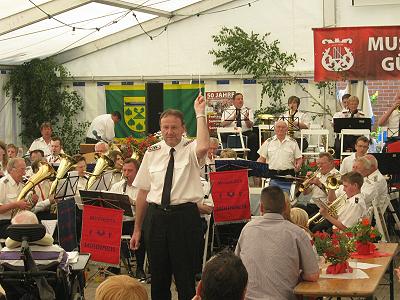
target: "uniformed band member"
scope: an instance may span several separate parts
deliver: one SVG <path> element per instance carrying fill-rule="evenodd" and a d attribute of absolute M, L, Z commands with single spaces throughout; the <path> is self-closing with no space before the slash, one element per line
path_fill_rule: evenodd
<path fill-rule="evenodd" d="M 217 153 L 219 146 L 219 142 L 218 138 L 210 137 L 209 147 L 205 161 L 205 165 L 204 166 L 201 170 L 201 177 L 206 179 L 208 180 L 210 171 L 211 172 L 215 172 L 215 158 L 218 158 Z"/>
<path fill-rule="evenodd" d="M 138 189 L 133 186 L 132 184 L 136 176 L 137 172 L 139 168 L 139 162 L 132 158 L 128 158 L 123 161 L 123 165 L 122 169 L 123 177 L 120 181 L 113 184 L 110 191 L 116 193 L 124 194 L 128 195 L 132 206 L 134 206 L 137 195 Z M 145 249 L 144 240 L 142 236 L 139 248 L 135 251 L 136 261 L 136 265 L 137 265 L 135 277 L 141 280 L 147 279 L 146 278 L 144 271 Z M 124 216 L 122 234 L 125 235 L 129 235 L 133 232 L 134 224 L 135 211 L 136 210 L 132 209 L 133 217 Z M 128 260 L 129 258 L 129 249 L 126 249 L 124 244 L 122 248 L 123 253 Z"/>
<path fill-rule="evenodd" d="M 362 194 L 364 195 L 367 209 L 374 203 L 382 208 L 384 212 L 389 202 L 387 182 L 385 178 L 378 169 L 378 163 L 376 159 L 373 155 L 369 154 L 363 157 L 357 158 L 353 165 L 353 171 L 360 173 L 364 178 L 364 183 L 361 189 Z"/>
<path fill-rule="evenodd" d="M 254 115 L 252 109 L 244 106 L 243 94 L 239 93 L 235 93 L 232 98 L 232 106 L 228 107 L 223 113 L 221 119 L 221 127 L 238 127 L 242 128 L 242 135 L 247 137 L 247 146 L 250 150 L 248 155 L 248 159 L 255 161 L 257 158 L 258 138 L 256 134 L 252 131 L 254 123 Z M 227 137 L 221 137 L 224 143 Z"/>
<path fill-rule="evenodd" d="M 17 198 L 21 191 L 23 187 L 22 179 L 25 174 L 25 169 L 26 167 L 24 159 L 20 158 L 14 158 L 9 160 L 7 167 L 8 174 L 0 179 L 0 237 L 5 239 L 6 235 L 5 229 L 11 224 L 11 211 L 14 209 L 28 209 L 29 205 L 24 199 L 20 201 L 16 201 Z"/>
<path fill-rule="evenodd" d="M 287 135 L 288 126 L 286 122 L 282 120 L 275 122 L 274 130 L 276 135 L 268 139 L 263 143 L 258 152 L 260 156 L 257 161 L 269 164 L 269 171 L 271 175 L 290 175 L 294 176 L 296 171 L 300 169 L 302 162 L 302 157 L 301 152 L 296 141 Z"/>
<path fill-rule="evenodd" d="M 45 157 L 51 155 L 51 146 L 50 141 L 51 143 L 52 130 L 51 123 L 49 122 L 43 122 L 40 127 L 40 131 L 42 136 L 39 138 L 34 140 L 29 149 L 28 153 L 32 152 L 34 150 L 42 150 L 44 154 Z"/>
<path fill-rule="evenodd" d="M 288 110 L 282 116 L 288 125 L 288 127 L 292 126 L 292 129 L 297 129 L 293 132 L 293 136 L 296 140 L 300 148 L 301 143 L 301 139 L 300 129 L 309 129 L 310 121 L 307 114 L 298 110 L 300 105 L 300 98 L 296 96 L 290 96 L 288 99 Z M 308 141 L 303 137 L 303 151 L 308 148 Z M 293 123 L 290 126 L 289 123 Z"/>
<path fill-rule="evenodd" d="M 314 200 L 318 199 L 326 203 L 327 203 L 327 192 L 324 187 L 329 176 L 336 176 L 339 172 L 335 167 L 333 157 L 328 153 L 320 153 L 317 160 L 317 164 L 319 171 L 320 176 L 316 177 L 310 181 L 310 187 L 303 192 L 304 195 L 310 195 L 311 197 L 310 202 L 305 205 L 306 206 L 298 205 L 298 206 L 304 209 L 308 213 L 309 217 L 311 217 L 319 212 L 319 207 L 315 204 Z"/>
<path fill-rule="evenodd" d="M 345 204 L 339 209 L 337 218 L 331 216 L 328 210 L 324 208 L 320 209 L 321 216 L 325 217 L 325 221 L 310 228 L 312 232 L 321 231 L 325 231 L 329 229 L 333 226 L 339 230 L 343 230 L 356 224 L 360 219 L 366 215 L 367 209 L 364 196 L 361 192 L 361 188 L 363 185 L 364 180 L 361 174 L 356 172 L 351 172 L 344 174 L 341 178 L 343 185 L 343 189 L 346 194 L 347 199 L 345 200 Z M 328 195 L 328 200 L 330 204 L 343 193 L 340 191 L 329 190 Z"/>
<path fill-rule="evenodd" d="M 388 137 L 396 136 L 400 136 L 400 94 L 399 95 L 398 93 L 394 99 L 392 106 L 383 114 L 378 123 L 379 126 L 384 126 L 388 127 Z"/>
<path fill-rule="evenodd" d="M 357 151 L 348 156 L 344 158 L 340 166 L 340 173 L 343 174 L 347 173 L 353 170 L 353 164 L 356 158 L 362 157 L 362 156 L 366 155 L 367 152 L 369 147 L 369 140 L 367 137 L 363 136 L 359 136 L 356 141 L 355 146 L 355 150 Z"/>
<path fill-rule="evenodd" d="M 348 99 L 352 96 L 349 94 L 344 94 L 342 97 L 341 101 L 342 109 L 341 111 L 337 112 L 333 115 L 333 119 L 336 118 L 343 118 L 343 117 L 346 112 L 348 112 Z"/>
<path fill-rule="evenodd" d="M 50 154 L 47 158 L 47 161 L 51 164 L 59 164 L 61 159 L 60 154 L 63 153 L 64 153 L 62 149 L 62 142 L 60 137 L 52 137 L 51 140 L 50 144 L 51 148 L 51 156 Z"/>
<path fill-rule="evenodd" d="M 185 127 L 183 115 L 180 111 L 172 110 L 164 111 L 160 117 L 160 128 L 164 140 L 148 148 L 145 154 L 141 165 L 133 185 L 139 189 L 136 201 L 136 214 L 135 227 L 131 241 L 131 249 L 138 249 L 143 220 L 147 210 L 145 232 L 146 242 L 152 269 L 151 294 L 152 300 L 166 300 L 171 299 L 170 285 L 173 273 L 180 300 L 190 300 L 195 294 L 195 265 L 198 258 L 199 244 L 201 236 L 201 225 L 199 212 L 196 203 L 202 200 L 204 196 L 200 179 L 200 170 L 209 147 L 209 135 L 205 115 L 205 102 L 203 96 L 199 95 L 194 103 L 197 122 L 197 140 L 192 142 L 183 137 Z"/>

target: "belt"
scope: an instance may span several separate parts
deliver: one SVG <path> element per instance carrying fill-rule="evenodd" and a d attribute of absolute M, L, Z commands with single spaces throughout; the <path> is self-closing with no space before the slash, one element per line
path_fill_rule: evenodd
<path fill-rule="evenodd" d="M 162 207 L 161 205 L 154 203 L 149 203 L 149 206 L 154 208 L 157 209 L 167 212 L 183 210 L 196 205 L 196 203 L 188 202 L 189 203 L 185 203 L 176 205 L 170 205 L 166 207 Z"/>
<path fill-rule="evenodd" d="M 282 175 L 280 176 L 290 175 L 294 176 L 295 174 L 294 169 L 279 170 L 275 170 L 271 169 L 269 171 L 270 175 Z"/>

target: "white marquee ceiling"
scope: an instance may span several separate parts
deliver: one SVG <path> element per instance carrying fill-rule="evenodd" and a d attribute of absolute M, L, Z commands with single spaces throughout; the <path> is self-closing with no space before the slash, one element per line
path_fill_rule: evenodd
<path fill-rule="evenodd" d="M 148 20 L 158 17 L 168 19 L 169 15 L 176 10 L 200 1 L 196 0 L 102 0 L 95 1 L 74 0 L 0 0 L 0 65 L 8 65 L 19 64 L 37 57 L 42 58 L 54 55 L 74 48 L 131 27 Z M 77 8 L 69 10 L 65 7 L 66 3 Z M 62 12 L 52 14 L 53 11 Z M 53 17 L 48 18 L 46 13 Z"/>

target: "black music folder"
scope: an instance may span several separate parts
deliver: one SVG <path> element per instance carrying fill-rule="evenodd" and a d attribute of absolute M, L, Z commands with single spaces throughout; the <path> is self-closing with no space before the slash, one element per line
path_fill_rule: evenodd
<path fill-rule="evenodd" d="M 132 206 L 129 200 L 129 196 L 124 194 L 115 193 L 104 191 L 95 191 L 79 190 L 80 196 L 83 204 L 97 206 L 115 209 L 120 209 L 124 210 L 124 215 L 127 216 L 133 217 Z"/>
<path fill-rule="evenodd" d="M 342 129 L 366 129 L 371 130 L 371 118 L 335 118 L 333 119 L 334 127 L 334 132 L 336 133 L 340 133 Z"/>
<path fill-rule="evenodd" d="M 237 170 L 246 168 L 250 170 L 249 171 L 248 175 L 251 176 L 269 178 L 268 165 L 268 164 L 263 163 L 249 160 L 239 159 L 216 159 L 215 161 L 216 171 L 220 171 Z"/>

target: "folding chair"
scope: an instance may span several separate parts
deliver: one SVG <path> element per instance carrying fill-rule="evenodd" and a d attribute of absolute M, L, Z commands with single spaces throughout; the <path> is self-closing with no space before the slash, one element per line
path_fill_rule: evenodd
<path fill-rule="evenodd" d="M 228 147 L 235 151 L 235 152 L 239 154 L 243 154 L 243 158 L 247 159 L 247 154 L 250 150 L 250 149 L 246 147 L 244 140 L 244 139 L 241 128 L 234 127 L 230 128 L 224 128 L 220 127 L 222 128 L 217 128 L 217 132 L 218 138 L 222 146 L 222 149 L 224 149 L 224 146 L 222 142 L 221 134 L 231 134 L 239 138 L 240 143 L 240 147 Z"/>

